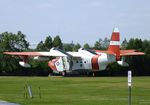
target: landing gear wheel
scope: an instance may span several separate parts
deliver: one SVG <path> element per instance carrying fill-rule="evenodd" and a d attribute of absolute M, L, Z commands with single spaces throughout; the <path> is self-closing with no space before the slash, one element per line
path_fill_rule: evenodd
<path fill-rule="evenodd" d="M 86 76 L 89 76 L 90 75 L 89 72 L 86 72 Z"/>
<path fill-rule="evenodd" d="M 95 72 L 94 73 L 93 71 L 92 76 L 95 77 Z"/>
<path fill-rule="evenodd" d="M 67 76 L 67 72 L 65 71 L 63 71 L 62 74 L 62 76 L 66 77 Z"/>

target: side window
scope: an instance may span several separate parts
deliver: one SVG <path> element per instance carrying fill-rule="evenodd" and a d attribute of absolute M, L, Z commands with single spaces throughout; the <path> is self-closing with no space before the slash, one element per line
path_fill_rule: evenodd
<path fill-rule="evenodd" d="M 82 60 L 80 62 L 82 65 Z"/>
<path fill-rule="evenodd" d="M 82 64 L 80 64 L 80 67 L 82 67 Z"/>

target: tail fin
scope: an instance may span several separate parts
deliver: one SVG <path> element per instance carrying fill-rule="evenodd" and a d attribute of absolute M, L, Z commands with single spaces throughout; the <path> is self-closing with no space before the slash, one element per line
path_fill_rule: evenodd
<path fill-rule="evenodd" d="M 113 32 L 112 33 L 111 39 L 108 49 L 108 51 L 110 51 L 116 54 L 116 59 L 117 61 L 120 60 L 120 34 L 118 28 L 114 28 Z"/>

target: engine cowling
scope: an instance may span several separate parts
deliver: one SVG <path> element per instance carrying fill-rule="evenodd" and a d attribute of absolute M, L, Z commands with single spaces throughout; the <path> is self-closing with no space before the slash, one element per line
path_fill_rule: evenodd
<path fill-rule="evenodd" d="M 36 56 L 35 55 L 34 60 L 45 61 L 49 60 L 49 58 L 47 57 L 40 56 Z"/>
<path fill-rule="evenodd" d="M 129 64 L 123 61 L 117 61 L 117 63 L 121 66 L 125 67 L 129 67 Z"/>
<path fill-rule="evenodd" d="M 23 61 L 21 61 L 20 60 L 19 65 L 26 68 L 30 68 L 31 66 L 31 65 Z"/>

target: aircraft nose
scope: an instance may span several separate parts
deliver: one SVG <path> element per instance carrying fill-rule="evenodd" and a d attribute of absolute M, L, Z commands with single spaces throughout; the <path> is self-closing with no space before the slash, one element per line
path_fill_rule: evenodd
<path fill-rule="evenodd" d="M 50 61 L 49 60 L 48 65 L 52 70 L 57 70 L 55 63 L 56 62 Z"/>

